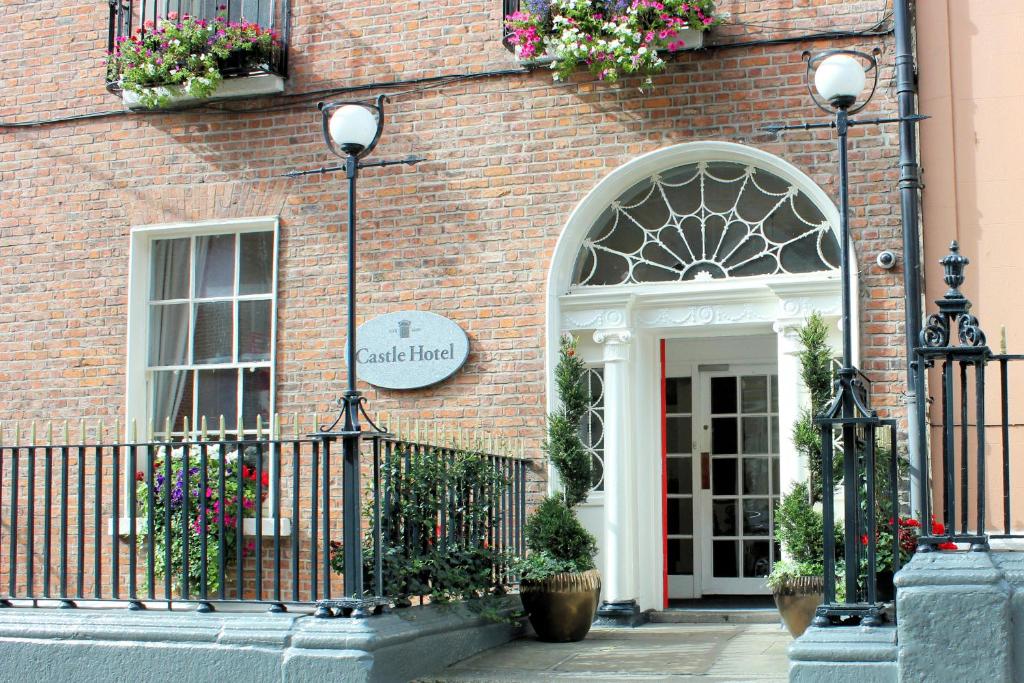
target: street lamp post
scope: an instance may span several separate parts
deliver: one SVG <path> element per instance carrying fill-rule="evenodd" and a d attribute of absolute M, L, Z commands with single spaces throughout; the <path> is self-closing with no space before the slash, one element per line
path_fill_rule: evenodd
<path fill-rule="evenodd" d="M 324 141 L 330 151 L 344 160 L 344 165 L 287 173 L 288 178 L 344 170 L 348 183 L 347 263 L 347 328 L 346 351 L 347 377 L 346 389 L 339 401 L 340 411 L 332 425 L 321 427 L 316 435 L 328 443 L 340 437 L 342 443 L 343 465 L 343 542 L 345 599 L 333 601 L 329 593 L 329 580 L 324 581 L 325 596 L 318 604 L 316 614 L 321 617 L 332 616 L 332 609 L 342 609 L 357 618 L 369 614 L 364 596 L 361 537 L 360 468 L 360 446 L 363 433 L 360 417 L 364 417 L 371 427 L 376 427 L 366 414 L 365 399 L 357 387 L 357 336 L 356 313 L 357 291 L 356 187 L 360 169 L 403 164 L 411 165 L 423 161 L 424 157 L 412 156 L 397 160 L 363 161 L 377 145 L 383 131 L 385 95 L 379 95 L 373 104 L 358 102 L 319 103 Z M 328 478 L 324 477 L 324 536 L 329 535 Z"/>
<path fill-rule="evenodd" d="M 855 126 L 880 124 L 928 118 L 920 115 L 857 120 L 850 117 L 865 108 L 873 96 L 878 83 L 878 68 L 875 55 L 847 49 L 833 49 L 814 54 L 804 53 L 807 63 L 807 87 L 813 101 L 822 110 L 835 117 L 829 122 L 766 126 L 764 130 L 771 132 L 834 128 L 838 138 L 839 175 L 838 180 L 842 296 L 842 366 L 839 370 L 833 400 L 816 419 L 822 430 L 823 519 L 825 530 L 825 603 L 818 609 L 814 623 L 822 627 L 845 617 L 856 617 L 865 625 L 881 624 L 881 606 L 877 599 L 876 570 L 876 532 L 874 480 L 875 459 L 874 442 L 877 428 L 890 425 L 895 432 L 894 421 L 882 421 L 866 402 L 866 392 L 852 358 L 852 289 L 849 219 L 848 158 L 848 130 Z M 833 428 L 840 429 L 843 459 L 844 513 L 844 556 L 848 565 L 845 573 L 846 603 L 836 603 L 835 569 L 834 506 L 832 470 Z M 860 542 L 863 532 L 868 541 L 865 545 L 868 573 L 863 593 L 858 586 Z M 858 469 L 862 464 L 867 484 L 866 501 L 861 500 Z M 862 501 L 869 507 L 866 514 L 859 511 Z M 862 96 L 870 76 L 871 85 L 866 97 Z"/>

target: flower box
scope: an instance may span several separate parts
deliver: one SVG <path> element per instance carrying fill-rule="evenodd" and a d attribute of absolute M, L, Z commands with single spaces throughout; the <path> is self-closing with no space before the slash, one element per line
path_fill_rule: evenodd
<path fill-rule="evenodd" d="M 703 33 L 721 23 L 724 15 L 717 14 L 713 0 L 589 0 L 585 3 L 574 0 L 525 0 L 520 9 L 505 17 L 506 41 L 521 61 L 528 63 L 550 63 L 555 81 L 568 79 L 577 69 L 585 68 L 601 80 L 615 81 L 624 76 L 637 75 L 645 77 L 645 83 L 651 83 L 651 76 L 664 71 L 667 65 L 664 57 L 667 52 L 696 49 L 703 46 Z"/>
<path fill-rule="evenodd" d="M 197 98 L 185 93 L 180 86 L 158 87 L 151 89 L 168 98 L 160 108 L 165 109 L 185 108 L 203 102 L 235 99 L 278 94 L 284 91 L 285 79 L 279 75 L 266 73 L 225 79 L 211 96 L 206 98 Z M 122 101 L 129 110 L 146 110 L 150 108 L 144 105 L 140 94 L 127 90 L 122 90 Z"/>
<path fill-rule="evenodd" d="M 690 29 L 682 29 L 677 31 L 675 40 L 684 43 L 684 45 L 670 48 L 667 42 L 658 49 L 662 51 L 673 52 L 693 50 L 703 48 L 706 31 Z M 549 49 L 543 55 L 526 59 L 520 58 L 521 50 L 520 46 L 514 46 L 513 51 L 518 61 L 525 66 L 537 66 L 548 65 L 556 59 L 553 51 Z"/>

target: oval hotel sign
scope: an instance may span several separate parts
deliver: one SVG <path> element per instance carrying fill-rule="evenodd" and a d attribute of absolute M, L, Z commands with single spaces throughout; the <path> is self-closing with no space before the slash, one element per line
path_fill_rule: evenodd
<path fill-rule="evenodd" d="M 382 315 L 364 323 L 357 329 L 357 371 L 360 378 L 374 386 L 391 389 L 415 389 L 438 383 L 454 374 L 466 361 L 469 351 L 469 341 L 467 335 L 459 325 L 445 317 L 425 311 L 402 311 Z"/>

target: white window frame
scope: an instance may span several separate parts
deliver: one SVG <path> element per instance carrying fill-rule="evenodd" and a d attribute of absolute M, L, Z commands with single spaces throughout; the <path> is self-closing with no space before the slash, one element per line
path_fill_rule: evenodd
<path fill-rule="evenodd" d="M 270 380 L 270 395 L 267 434 L 276 411 L 276 377 L 279 246 L 279 217 L 272 216 L 236 219 L 227 219 L 185 223 L 133 226 L 130 236 L 127 339 L 126 397 L 125 416 L 126 439 L 133 439 L 133 423 L 138 439 L 149 438 L 151 399 L 149 388 L 150 380 L 148 365 L 149 315 L 152 245 L 155 240 L 233 233 L 260 232 L 272 231 L 274 246 L 271 299 Z M 211 435 L 217 433 L 219 425 L 208 425 Z M 163 432 L 163 425 L 153 425 L 154 433 Z M 245 429 L 245 434 L 255 434 L 255 429 Z M 237 425 L 225 425 L 233 433 Z M 198 430 L 201 425 L 189 425 L 192 430 Z M 232 333 L 237 336 L 237 329 Z"/>

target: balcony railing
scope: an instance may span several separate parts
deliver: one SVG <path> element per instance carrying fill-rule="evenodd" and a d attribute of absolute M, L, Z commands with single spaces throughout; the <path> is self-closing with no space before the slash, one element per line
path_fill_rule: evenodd
<path fill-rule="evenodd" d="M 156 23 L 162 19 L 192 17 L 209 21 L 221 15 L 230 22 L 248 21 L 256 23 L 264 29 L 278 31 L 283 48 L 276 52 L 266 70 L 255 73 L 269 73 L 283 77 L 287 76 L 287 50 L 289 35 L 290 0 L 109 0 L 108 52 L 112 52 L 119 38 L 132 36 L 139 30 Z M 253 75 L 253 70 L 238 68 L 227 64 L 220 70 L 225 77 L 235 77 Z M 116 87 L 116 83 L 110 83 L 110 87 Z"/>
<path fill-rule="evenodd" d="M 111 604 L 137 609 L 191 603 L 203 611 L 243 604 L 262 605 L 272 611 L 319 606 L 323 616 L 351 613 L 337 600 L 350 598 L 362 605 L 406 604 L 441 587 L 428 571 L 413 575 L 402 572 L 422 558 L 444 560 L 448 553 L 471 565 L 477 580 L 501 588 L 514 583 L 507 560 L 524 551 L 523 528 L 527 461 L 454 444 L 435 445 L 370 431 L 363 440 L 364 498 L 361 511 L 365 594 L 348 596 L 342 577 L 342 510 L 352 503 L 341 499 L 343 475 L 339 443 L 330 435 L 200 439 L 111 443 L 44 439 L 49 443 L 0 443 L 0 606 Z"/>

